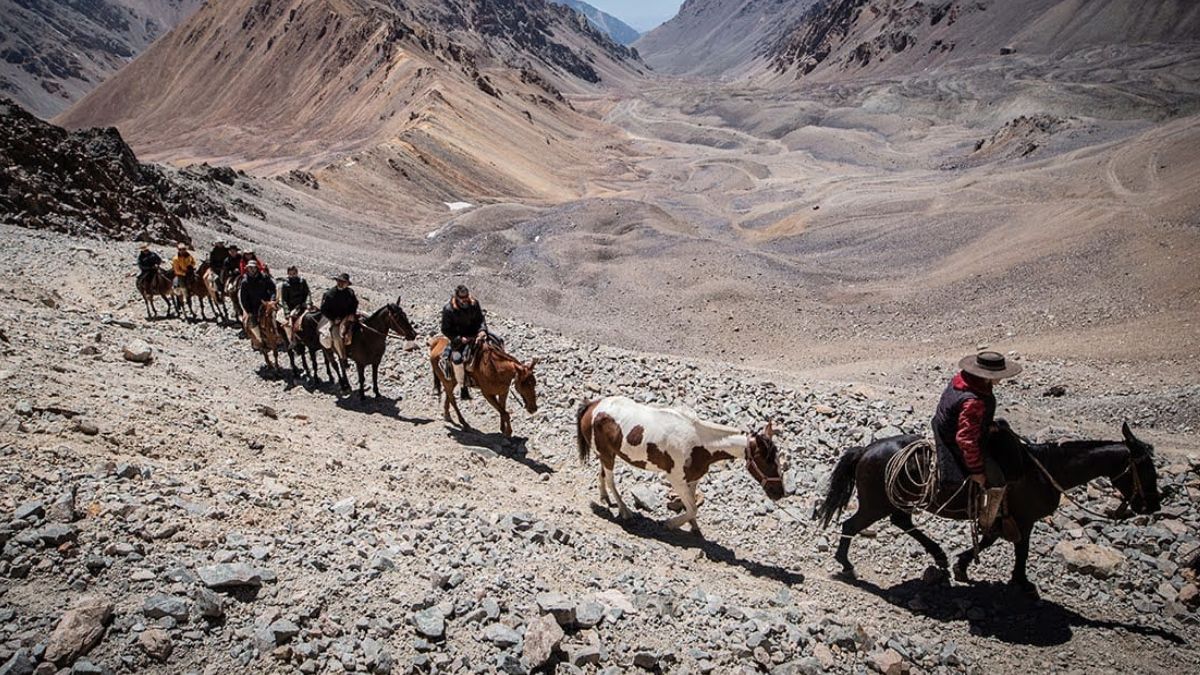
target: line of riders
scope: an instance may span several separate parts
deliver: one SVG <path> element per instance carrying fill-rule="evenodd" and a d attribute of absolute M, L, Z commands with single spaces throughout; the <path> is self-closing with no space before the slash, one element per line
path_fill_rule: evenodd
<path fill-rule="evenodd" d="M 991 350 L 964 357 L 942 393 L 931 421 L 933 437 L 923 464 L 953 469 L 954 483 L 941 484 L 941 491 L 959 485 L 952 493 L 916 507 L 939 516 L 978 522 L 981 545 L 960 557 L 954 573 L 965 580 L 967 567 L 980 550 L 1000 537 L 1015 542 L 1017 557 L 1013 581 L 1028 589 L 1025 565 L 1033 523 L 1055 511 L 1064 490 L 1107 475 L 1124 497 L 1120 510 L 1143 514 L 1158 511 L 1159 499 L 1150 445 L 1137 439 L 1125 425 L 1123 443 L 1081 442 L 1055 445 L 1030 446 L 996 416 L 995 385 L 1022 372 L 1022 366 Z M 296 345 L 302 318 L 318 316 L 316 327 L 329 363 L 328 347 L 373 341 L 379 346 L 373 356 L 357 359 L 361 396 L 364 360 L 377 367 L 389 330 L 402 335 L 413 348 L 416 333 L 396 301 L 363 318 L 348 273 L 338 274 L 316 307 L 308 284 L 293 265 L 277 289 L 266 265 L 252 252 L 218 241 L 200 266 L 182 242 L 170 262 L 170 275 L 161 269 L 162 258 L 144 244 L 139 255 L 138 289 L 147 301 L 147 316 L 155 312 L 151 296 L 174 294 L 175 307 L 182 317 L 181 290 L 196 284 L 197 275 L 236 299 L 245 332 L 254 345 L 264 339 L 259 326 L 273 326 L 276 298 L 281 299 L 288 344 Z M 512 435 L 506 402 L 510 386 L 521 396 L 529 413 L 537 412 L 534 371 L 537 359 L 525 364 L 503 351 L 503 341 L 489 331 L 482 307 L 465 286 L 459 285 L 441 311 L 441 337 L 429 341 L 435 391 L 444 395 L 444 416 L 448 422 L 452 405 L 462 426 L 469 429 L 453 396 L 455 383 L 460 385 L 459 398 L 470 399 L 468 384 L 477 387 L 501 416 L 501 433 Z M 890 515 L 893 523 L 918 540 L 943 568 L 947 565 L 945 553 L 912 524 L 912 511 L 895 501 L 885 478 L 891 458 L 924 441 L 923 436 L 906 434 L 845 452 L 831 476 L 829 492 L 814 514 L 826 524 L 846 507 L 857 485 L 860 495 L 858 511 L 845 522 L 836 557 L 849 575 L 854 573 L 847 555 L 851 538 L 872 523 Z M 591 428 L 615 429 L 611 414 L 584 415 L 603 401 L 587 402 L 580 409 L 578 427 L 581 455 L 595 439 L 598 448 L 643 468 L 657 466 L 680 484 L 692 493 L 688 517 L 695 527 L 696 485 L 708 466 L 703 460 L 696 476 L 689 476 L 695 457 L 664 460 L 671 430 L 683 418 L 739 440 L 738 430 L 704 422 L 688 412 L 651 408 L 626 400 L 611 404 L 635 417 L 629 433 L 600 438 Z M 775 451 L 750 453 L 756 443 L 770 448 L 770 424 L 764 433 L 749 435 L 747 469 L 765 487 L 780 481 Z M 698 445 L 690 451 L 710 463 L 732 455 Z M 677 414 L 653 443 L 653 421 L 659 413 Z M 606 469 L 611 490 L 612 457 L 601 454 L 601 495 L 605 496 Z M 1048 483 L 1022 467 L 1022 456 L 1031 456 Z M 380 315 L 392 316 L 372 329 L 370 324 Z M 782 493 L 776 489 L 767 495 L 776 500 Z M 912 480 L 912 473 L 902 475 L 899 481 Z"/>
<path fill-rule="evenodd" d="M 164 295 L 169 282 L 168 311 L 172 301 L 178 314 L 182 316 L 185 299 L 190 312 L 192 295 L 201 295 L 200 308 L 204 317 L 203 296 L 230 297 L 240 315 L 243 330 L 254 348 L 261 351 L 264 340 L 262 328 L 264 311 L 280 301 L 286 318 L 283 323 L 288 345 L 296 346 L 300 339 L 301 323 L 306 315 L 315 315 L 321 345 L 343 357 L 364 325 L 350 277 L 344 272 L 333 277 L 334 285 L 325 291 L 318 306 L 313 304 L 310 287 L 295 265 L 287 267 L 287 276 L 277 287 L 267 265 L 260 261 L 253 250 L 241 251 L 239 246 L 220 241 L 215 242 L 206 260 L 199 264 L 185 243 L 177 243 L 175 256 L 170 260 L 170 272 L 162 271 L 163 258 L 146 243 L 141 246 L 137 262 L 139 270 L 137 286 L 146 302 L 148 316 L 156 314 L 154 295 Z M 459 397 L 463 400 L 471 399 L 467 369 L 476 355 L 476 346 L 487 342 L 503 350 L 503 339 L 488 329 L 483 309 L 466 286 L 460 284 L 442 310 L 440 328 L 448 343 L 449 358 L 438 360 L 447 379 L 460 385 Z M 214 315 L 225 307 L 223 302 L 213 304 Z M 208 294 L 187 291 L 203 287 Z"/>

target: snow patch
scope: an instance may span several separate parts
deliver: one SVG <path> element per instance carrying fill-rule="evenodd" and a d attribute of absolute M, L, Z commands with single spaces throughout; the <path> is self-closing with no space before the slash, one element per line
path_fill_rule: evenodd
<path fill-rule="evenodd" d="M 443 202 L 451 211 L 458 211 L 470 208 L 474 205 L 467 202 Z"/>

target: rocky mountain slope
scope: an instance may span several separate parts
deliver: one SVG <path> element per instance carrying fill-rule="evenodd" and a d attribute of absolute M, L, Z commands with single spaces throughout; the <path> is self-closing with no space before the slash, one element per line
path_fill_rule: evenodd
<path fill-rule="evenodd" d="M 49 0 L 0 0 L 0 95 L 9 96 L 42 118 L 50 118 L 65 109 L 146 49 L 150 44 L 192 13 L 204 0 L 91 0 L 70 2 Z"/>
<path fill-rule="evenodd" d="M 480 432 L 466 432 L 441 423 L 423 354 L 389 350 L 381 370 L 384 399 L 361 402 L 271 376 L 233 330 L 206 323 L 145 321 L 133 291 L 132 247 L 0 226 L 0 290 L 0 314 L 3 319 L 0 443 L 0 667 L 17 673 L 73 667 L 76 672 L 526 672 L 541 666 L 560 672 L 798 673 L 1116 670 L 1187 671 L 1199 659 L 1196 575 L 1188 557 L 1198 544 L 1200 465 L 1158 444 L 1162 514 L 1119 522 L 1096 518 L 1069 504 L 1034 531 L 1030 570 L 1044 598 L 1030 602 L 1006 587 L 1012 548 L 1004 543 L 986 551 L 969 586 L 926 574 L 926 554 L 886 523 L 854 542 L 861 582 L 831 579 L 837 535 L 807 518 L 840 449 L 901 430 L 923 430 L 931 403 L 900 391 L 821 381 L 596 345 L 493 314 L 490 321 L 522 357 L 541 356 L 538 414 L 514 413 L 514 439 L 495 436 L 496 416 L 481 399 L 463 407 Z M 740 465 L 708 475 L 699 517 L 706 536 L 665 532 L 664 482 L 656 475 L 620 465 L 617 483 L 638 516 L 623 525 L 596 503 L 596 464 L 579 465 L 572 433 L 575 406 L 584 399 L 619 391 L 656 403 L 685 403 L 705 416 L 748 427 L 773 418 L 786 460 L 786 500 L 770 503 Z M 1006 391 L 1006 414 L 1017 428 L 1046 439 L 1063 434 L 1036 421 L 1045 370 L 1039 367 Z M 922 528 L 954 552 L 971 545 L 962 525 L 919 519 Z M 1071 499 L 1097 511 L 1115 506 L 1112 488 L 1099 482 L 1073 491 Z M 412 295 L 404 305 L 422 332 L 436 323 L 437 298 Z M 394 299 L 395 289 L 359 285 L 366 309 Z M 311 281 L 347 261 L 303 263 Z M 44 274 L 46 259 L 62 260 L 55 276 Z"/>
<path fill-rule="evenodd" d="M 632 45 L 640 36 L 640 32 L 633 28 L 616 17 L 601 10 L 581 0 L 552 0 L 555 2 L 571 8 L 587 17 L 590 23 L 617 42 L 626 45 Z"/>
<path fill-rule="evenodd" d="M 601 125 L 573 110 L 563 93 L 594 91 L 638 78 L 644 67 L 632 50 L 609 39 L 574 10 L 536 0 L 383 3 L 370 0 L 285 1 L 237 0 L 207 5 L 173 33 L 58 119 L 66 126 L 117 125 L 142 156 L 179 163 L 213 159 L 273 175 L 296 169 L 315 172 L 323 194 L 352 206 L 406 218 L 445 214 L 445 203 L 499 198 L 556 199 L 579 194 L 578 169 L 596 156 L 588 143 L 602 136 Z"/>
<path fill-rule="evenodd" d="M 675 17 L 641 37 L 636 44 L 644 59 L 656 69 L 667 73 L 701 76 L 741 75 L 754 66 L 765 45 L 778 40 L 817 0 L 686 0 Z"/>
<path fill-rule="evenodd" d="M 126 239 L 164 243 L 191 242 L 182 219 L 206 219 L 215 224 L 234 220 L 234 216 L 196 181 L 157 166 L 140 162 L 115 128 L 68 131 L 39 120 L 9 99 L 0 98 L 0 176 L 0 222 L 108 239 Z"/>
<path fill-rule="evenodd" d="M 1093 2 L 1029 0 L 998 2 L 987 0 L 943 0 L 939 2 L 912 2 L 908 0 L 827 0 L 813 6 L 760 52 L 779 71 L 805 75 L 818 71 L 826 79 L 869 73 L 896 74 L 957 61 L 962 62 L 1011 54 L 1063 54 L 1094 45 L 1190 42 L 1200 40 L 1200 6 L 1184 0 L 1160 0 L 1132 3 L 1121 0 L 1098 0 Z"/>

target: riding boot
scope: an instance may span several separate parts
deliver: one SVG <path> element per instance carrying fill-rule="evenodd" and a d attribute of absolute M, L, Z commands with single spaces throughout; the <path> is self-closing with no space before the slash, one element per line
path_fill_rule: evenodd
<path fill-rule="evenodd" d="M 471 396 L 468 390 L 465 368 L 464 364 L 454 363 L 453 368 L 454 375 L 457 382 L 460 386 L 460 398 L 463 400 L 470 400 Z"/>
<path fill-rule="evenodd" d="M 990 531 L 994 525 L 1004 499 L 1007 487 L 1000 487 L 998 488 L 987 488 L 984 497 L 984 503 L 980 511 L 979 522 L 981 533 L 986 533 Z"/>

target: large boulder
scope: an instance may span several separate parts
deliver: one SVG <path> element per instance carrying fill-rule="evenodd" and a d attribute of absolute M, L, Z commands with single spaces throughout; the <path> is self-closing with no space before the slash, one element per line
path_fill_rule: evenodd
<path fill-rule="evenodd" d="M 222 563 L 214 565 L 198 568 L 197 574 L 203 584 L 210 589 L 219 590 L 232 590 L 262 586 L 262 575 L 261 571 L 243 563 Z"/>
<path fill-rule="evenodd" d="M 81 599 L 69 610 L 63 614 L 47 642 L 44 659 L 60 666 L 66 666 L 91 650 L 103 637 L 105 630 L 113 615 L 113 603 L 101 597 L 88 596 Z"/>
<path fill-rule="evenodd" d="M 1126 559 L 1124 555 L 1114 549 L 1104 546 L 1081 541 L 1064 541 L 1058 542 L 1053 551 L 1054 555 L 1062 559 L 1070 570 L 1089 575 L 1099 579 L 1106 579 L 1112 577 L 1124 563 Z"/>
<path fill-rule="evenodd" d="M 526 629 L 522 651 L 522 660 L 525 666 L 532 670 L 537 670 L 547 663 L 565 636 L 558 620 L 552 614 L 545 614 L 529 623 Z"/>

